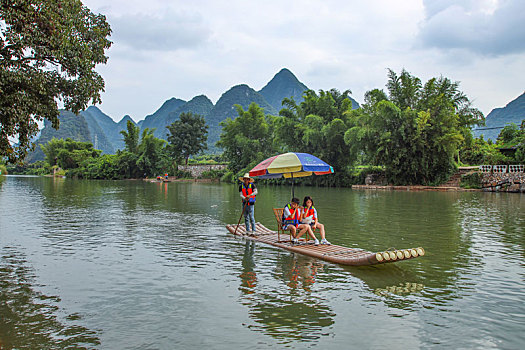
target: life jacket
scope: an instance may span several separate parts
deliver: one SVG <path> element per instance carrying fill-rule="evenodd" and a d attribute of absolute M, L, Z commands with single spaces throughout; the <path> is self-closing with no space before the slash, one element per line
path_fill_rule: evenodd
<path fill-rule="evenodd" d="M 305 217 L 313 216 L 312 217 L 313 221 L 314 220 L 318 219 L 315 216 L 315 210 L 314 206 L 311 206 L 310 209 L 306 210 L 306 214 Z"/>
<path fill-rule="evenodd" d="M 253 192 L 253 186 L 251 183 L 246 187 L 244 183 L 242 185 L 242 192 L 244 197 L 246 197 L 250 196 Z M 254 196 L 248 198 L 248 203 L 251 205 L 255 204 L 256 198 L 256 196 Z"/>
<path fill-rule="evenodd" d="M 297 227 L 299 223 L 300 215 L 300 211 L 298 207 L 295 211 L 292 211 L 291 205 L 287 203 L 286 207 L 290 210 L 290 216 L 286 217 L 285 216 L 284 211 L 283 209 L 282 224 L 285 225 L 291 224 Z"/>

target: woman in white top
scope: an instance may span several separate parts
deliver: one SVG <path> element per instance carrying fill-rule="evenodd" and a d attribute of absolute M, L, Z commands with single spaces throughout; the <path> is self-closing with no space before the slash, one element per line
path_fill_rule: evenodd
<path fill-rule="evenodd" d="M 318 215 L 316 209 L 315 210 L 313 199 L 309 196 L 305 196 L 303 203 L 303 208 L 302 213 L 300 219 L 302 223 L 311 225 L 312 230 L 319 229 L 321 237 L 321 244 L 330 245 L 330 243 L 326 240 L 325 235 L 325 229 L 323 224 L 319 223 L 318 219 Z"/>

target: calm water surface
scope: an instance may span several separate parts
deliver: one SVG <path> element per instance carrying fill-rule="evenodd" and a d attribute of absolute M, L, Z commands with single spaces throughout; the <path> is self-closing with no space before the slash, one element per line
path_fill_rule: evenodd
<path fill-rule="evenodd" d="M 375 251 L 423 246 L 428 254 L 419 259 L 373 267 L 343 267 L 247 241 L 228 234 L 224 224 L 238 221 L 241 207 L 236 186 L 224 184 L 178 183 L 159 184 L 136 181 L 83 181 L 34 177 L 5 177 L 0 184 L 0 349 L 52 349 L 75 348 L 102 349 L 162 349 L 307 348 L 330 349 L 353 348 L 520 349 L 525 342 L 525 196 L 517 194 L 392 192 L 373 192 L 344 189 L 297 187 L 296 196 L 312 195 L 332 243 Z M 276 226 L 271 208 L 285 204 L 291 194 L 288 186 L 260 186 L 255 219 L 269 227 Z"/>

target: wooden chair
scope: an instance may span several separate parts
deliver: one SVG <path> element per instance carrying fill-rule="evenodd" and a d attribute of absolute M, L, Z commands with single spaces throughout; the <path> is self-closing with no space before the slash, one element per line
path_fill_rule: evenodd
<path fill-rule="evenodd" d="M 282 221 L 282 217 L 284 208 L 273 208 L 274 213 L 277 223 L 278 243 L 282 242 L 286 242 L 280 240 L 280 233 L 285 234 L 285 230 L 283 228 Z M 292 239 L 292 235 L 291 231 L 287 230 L 289 234 L 290 242 Z"/>

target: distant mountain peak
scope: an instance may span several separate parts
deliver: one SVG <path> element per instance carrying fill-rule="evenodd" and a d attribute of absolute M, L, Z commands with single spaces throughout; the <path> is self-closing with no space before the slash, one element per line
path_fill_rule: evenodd
<path fill-rule="evenodd" d="M 273 77 L 272 81 L 274 79 L 291 79 L 295 81 L 300 83 L 300 82 L 296 76 L 288 69 L 287 68 L 283 68 Z"/>
<path fill-rule="evenodd" d="M 101 113 L 103 113 L 99 108 L 94 105 L 89 106 L 86 110 L 86 111 L 90 112 L 95 111 Z"/>
<path fill-rule="evenodd" d="M 308 90 L 308 87 L 299 81 L 295 75 L 287 68 L 282 68 L 259 92 L 277 112 L 282 108 L 282 100 L 286 97 L 288 98 L 293 97 L 296 102 L 298 103 L 302 102 L 304 91 Z"/>
<path fill-rule="evenodd" d="M 136 124 L 132 118 L 128 115 L 126 115 L 117 123 L 118 125 L 127 124 L 127 122 L 128 120 L 132 122 L 134 124 Z"/>

